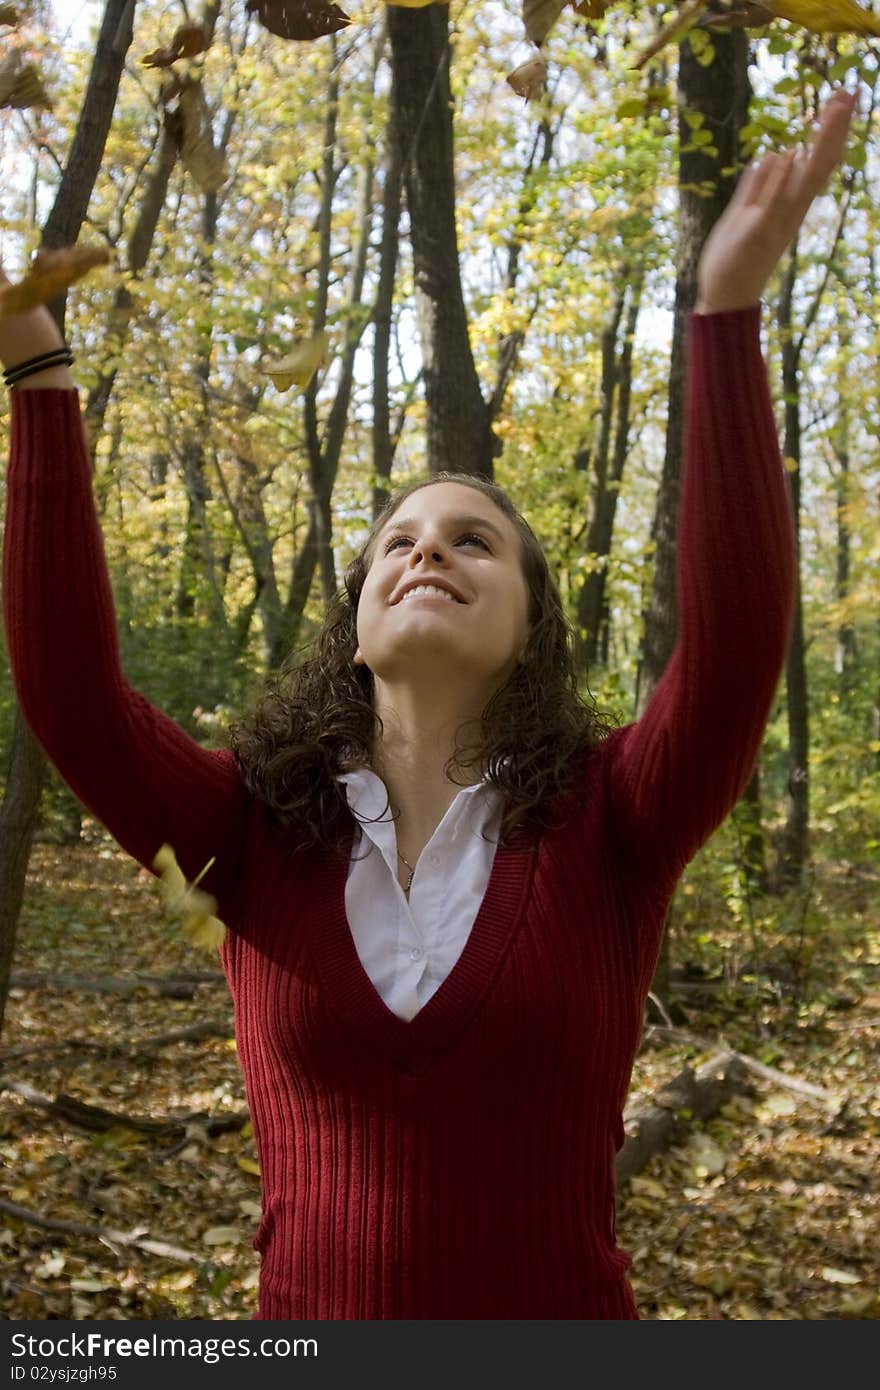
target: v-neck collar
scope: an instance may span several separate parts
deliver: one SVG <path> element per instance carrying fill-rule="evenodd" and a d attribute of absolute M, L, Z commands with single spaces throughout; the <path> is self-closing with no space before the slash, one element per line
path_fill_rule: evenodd
<path fill-rule="evenodd" d="M 506 846 L 498 844 L 487 888 L 462 953 L 448 976 L 411 1020 L 402 1019 L 386 1006 L 360 961 L 346 913 L 345 892 L 356 821 L 350 812 L 350 825 L 344 839 L 344 858 L 316 849 L 317 875 L 326 889 L 316 900 L 311 897 L 306 910 L 321 984 L 331 1006 L 363 1043 L 376 1049 L 407 1072 L 426 1071 L 436 1057 L 454 1043 L 469 1022 L 499 970 L 524 913 L 536 857 L 536 840 L 520 826 Z"/>

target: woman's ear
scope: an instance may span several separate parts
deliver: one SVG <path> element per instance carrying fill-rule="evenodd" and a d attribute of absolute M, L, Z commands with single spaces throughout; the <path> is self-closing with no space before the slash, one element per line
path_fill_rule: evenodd
<path fill-rule="evenodd" d="M 353 664 L 357 665 L 360 664 L 365 664 L 364 659 L 359 646 L 358 646 L 354 654 L 353 659 Z"/>

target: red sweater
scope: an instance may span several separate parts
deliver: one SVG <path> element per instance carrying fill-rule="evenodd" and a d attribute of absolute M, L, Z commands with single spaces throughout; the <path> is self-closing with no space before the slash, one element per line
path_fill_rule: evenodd
<path fill-rule="evenodd" d="M 523 831 L 497 852 L 485 897 L 460 960 L 429 1003 L 408 1023 L 385 1007 L 359 962 L 344 912 L 346 865 L 272 830 L 261 806 L 245 793 L 230 752 L 205 751 L 127 684 L 119 665 L 114 612 L 75 391 L 15 391 L 4 563 L 5 623 L 18 697 L 36 737 L 76 794 L 133 857 L 148 868 L 161 843 L 170 842 L 190 879 L 216 855 L 208 880 L 228 930 L 221 954 L 234 1001 L 239 1054 L 261 1163 L 264 1213 L 254 1245 L 261 1252 L 260 1319 L 623 1319 L 637 1316 L 615 1232 L 615 1152 L 623 1140 L 622 1113 L 667 908 L 682 869 L 736 802 L 754 766 L 786 652 L 795 580 L 793 528 L 760 342 L 760 308 L 690 319 L 685 468 L 678 539 L 678 642 L 642 719 L 608 736 L 561 803 L 563 824 L 532 845 Z"/>

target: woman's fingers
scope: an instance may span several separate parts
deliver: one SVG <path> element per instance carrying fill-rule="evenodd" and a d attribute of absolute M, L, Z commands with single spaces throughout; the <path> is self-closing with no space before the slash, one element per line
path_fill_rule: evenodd
<path fill-rule="evenodd" d="M 769 152 L 744 170 L 734 196 L 745 206 L 770 206 L 779 198 L 789 193 L 808 206 L 823 188 L 842 157 L 857 96 L 838 88 L 825 106 L 818 125 L 810 132 L 809 145 L 799 145 L 784 152 Z"/>
<path fill-rule="evenodd" d="M 849 93 L 841 88 L 836 91 L 825 106 L 818 124 L 811 132 L 803 172 L 805 191 L 809 190 L 810 199 L 821 192 L 831 174 L 840 162 L 844 153 L 852 116 L 857 102 L 857 93 Z"/>

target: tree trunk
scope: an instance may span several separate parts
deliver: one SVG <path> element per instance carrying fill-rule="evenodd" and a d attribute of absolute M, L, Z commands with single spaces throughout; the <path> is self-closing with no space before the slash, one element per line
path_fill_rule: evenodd
<path fill-rule="evenodd" d="M 838 329 L 840 358 L 837 425 L 832 433 L 831 442 L 839 467 L 836 483 L 836 511 L 837 529 L 835 598 L 838 605 L 844 605 L 850 593 L 851 537 L 849 518 L 850 483 L 849 424 L 846 382 L 848 351 L 853 336 L 843 311 L 840 316 Z M 844 615 L 839 619 L 836 632 L 835 663 L 839 693 L 842 700 L 849 696 L 854 686 L 858 656 L 854 626 L 849 617 Z"/>
<path fill-rule="evenodd" d="M 76 244 L 100 166 L 112 118 L 125 57 L 131 44 L 134 0 L 107 0 L 90 76 L 68 160 L 58 186 L 56 198 L 44 228 L 42 246 L 53 249 Z M 14 718 L 10 760 L 3 801 L 0 805 L 0 1032 L 4 1021 L 10 964 L 12 960 L 30 852 L 46 770 L 45 758 L 17 708 Z M 67 294 L 54 301 L 50 308 L 63 334 Z"/>
<path fill-rule="evenodd" d="M 743 793 L 741 800 L 741 813 L 739 823 L 741 830 L 741 862 L 749 892 L 764 894 L 768 889 L 768 879 L 765 838 L 762 824 L 761 771 L 759 762 Z"/>
<path fill-rule="evenodd" d="M 793 628 L 786 666 L 786 688 L 789 744 L 788 749 L 789 772 L 786 816 L 776 874 L 776 887 L 780 890 L 800 883 L 809 855 L 809 713 L 802 597 L 800 582 L 800 518 L 801 496 L 800 451 L 801 432 L 798 371 L 801 343 L 794 342 L 791 311 L 797 264 L 797 244 L 796 240 L 792 247 L 779 301 L 779 324 L 781 337 L 782 379 L 785 424 L 783 449 L 792 502 L 797 560 L 797 579 Z"/>
<path fill-rule="evenodd" d="M 429 472 L 452 469 L 493 479 L 494 459 L 502 448 L 492 428 L 471 352 L 458 257 L 455 204 L 452 101 L 449 72 L 448 6 L 433 4 L 415 10 L 390 5 L 387 15 L 392 54 L 393 110 L 410 222 L 418 316 L 424 366 Z"/>
<path fill-rule="evenodd" d="M 394 93 L 392 88 L 389 99 L 378 279 L 374 317 L 374 336 L 372 402 L 373 427 L 372 432 L 373 470 L 372 495 L 372 517 L 377 517 L 391 493 L 391 475 L 394 453 L 394 439 L 391 425 L 388 368 L 391 339 L 393 300 L 399 245 L 398 231 L 401 201 L 401 155 L 399 143 L 395 136 Z"/>
<path fill-rule="evenodd" d="M 577 595 L 575 656 L 578 676 L 585 677 L 598 658 L 600 633 L 607 654 L 607 567 L 610 556 L 619 490 L 628 450 L 629 418 L 632 370 L 632 346 L 640 304 L 643 276 L 639 273 L 630 285 L 628 268 L 623 269 L 624 286 L 614 306 L 603 334 L 601 404 L 598 438 L 593 450 L 595 479 L 592 514 L 585 546 L 591 567 Z M 620 321 L 627 293 L 629 301 L 622 344 L 618 358 L 618 341 Z M 612 419 L 615 423 L 612 451 Z"/>
<path fill-rule="evenodd" d="M 707 237 L 731 198 L 736 181 L 721 171 L 734 167 L 740 157 L 739 133 L 746 120 L 750 93 L 747 67 L 749 42 L 742 28 L 725 33 L 711 32 L 715 60 L 705 68 L 698 62 L 687 39 L 679 45 L 678 94 L 679 118 L 679 216 L 676 282 L 665 455 L 652 529 L 655 563 L 652 592 L 644 623 L 644 634 L 636 690 L 636 718 L 640 717 L 672 653 L 676 635 L 675 555 L 683 439 L 685 362 L 688 316 L 696 301 L 698 262 Z M 689 111 L 704 114 L 703 128 L 711 133 L 717 154 L 707 155 L 705 146 L 689 150 L 691 128 L 686 118 Z M 661 999 L 668 998 L 670 955 L 666 931 L 652 988 Z"/>

